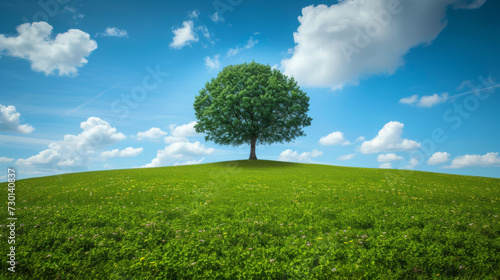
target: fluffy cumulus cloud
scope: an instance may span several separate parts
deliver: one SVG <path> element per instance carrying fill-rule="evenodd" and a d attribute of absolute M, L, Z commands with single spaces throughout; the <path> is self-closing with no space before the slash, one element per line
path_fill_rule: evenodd
<path fill-rule="evenodd" d="M 128 37 L 128 34 L 126 30 L 121 29 L 114 27 L 108 27 L 104 32 L 99 34 L 100 36 L 107 37 L 107 36 L 112 37 Z"/>
<path fill-rule="evenodd" d="M 499 153 L 495 152 L 491 152 L 484 155 L 469 155 L 459 156 L 453 159 L 450 165 L 445 168 L 454 168 L 477 167 L 500 167 L 500 160 Z"/>
<path fill-rule="evenodd" d="M 204 58 L 205 64 L 209 69 L 214 70 L 214 69 L 216 70 L 220 68 L 219 55 L 216 55 L 212 58 L 211 58 L 208 56 L 207 56 Z"/>
<path fill-rule="evenodd" d="M 138 132 L 136 136 L 138 140 L 151 139 L 158 139 L 168 134 L 164 131 L 159 128 L 155 127 L 152 127 L 152 128 L 146 131 L 142 132 Z"/>
<path fill-rule="evenodd" d="M 322 145 L 327 145 L 325 146 L 334 145 L 350 145 L 351 143 L 345 139 L 345 138 L 342 132 L 338 131 L 334 131 L 328 135 L 320 138 L 319 143 Z"/>
<path fill-rule="evenodd" d="M 192 121 L 187 124 L 177 126 L 173 126 L 172 129 L 171 134 L 176 137 L 191 137 L 200 135 L 196 132 L 196 131 L 194 127 L 197 123 L 196 121 Z"/>
<path fill-rule="evenodd" d="M 377 153 L 381 152 L 402 151 L 408 151 L 413 150 L 418 148 L 422 145 L 414 140 L 404 139 L 401 137 L 403 133 L 404 124 L 394 121 L 392 121 L 386 124 L 385 124 L 383 128 L 379 131 L 377 136 L 371 140 L 367 140 L 363 142 L 359 148 L 359 151 L 364 154 Z"/>
<path fill-rule="evenodd" d="M 116 149 L 114 149 L 110 151 L 105 151 L 101 153 L 101 158 L 106 159 L 118 157 L 132 157 L 137 156 L 143 152 L 143 148 L 142 147 L 138 148 L 128 147 L 122 150 Z"/>
<path fill-rule="evenodd" d="M 401 156 L 399 156 L 393 153 L 389 153 L 385 154 L 381 154 L 377 157 L 377 161 L 380 162 L 384 163 L 385 162 L 391 162 L 399 160 L 401 160 L 404 158 Z"/>
<path fill-rule="evenodd" d="M 126 138 L 124 134 L 117 132 L 117 129 L 113 127 L 107 122 L 96 117 L 91 117 L 79 125 L 83 132 L 77 135 L 66 134 L 63 140 L 49 144 L 48 148 L 33 156 L 26 159 L 19 159 L 16 161 L 17 165 L 25 167 L 42 167 L 54 169 L 73 168 L 79 168 L 84 167 L 88 164 L 89 160 L 98 150 L 120 141 Z"/>
<path fill-rule="evenodd" d="M 212 154 L 215 149 L 206 147 L 198 141 L 196 142 L 177 142 L 166 146 L 163 150 L 159 150 L 156 157 L 150 163 L 145 165 L 144 167 L 155 167 L 164 166 L 184 160 L 190 161 L 201 156 Z"/>
<path fill-rule="evenodd" d="M 0 130 L 10 132 L 26 133 L 30 133 L 35 129 L 31 125 L 25 124 L 20 124 L 20 114 L 13 105 L 6 106 L 0 105 Z"/>
<path fill-rule="evenodd" d="M 447 162 L 448 161 L 449 161 L 450 154 L 446 152 L 436 152 L 428 159 L 427 164 L 430 165 L 435 165 Z"/>
<path fill-rule="evenodd" d="M 188 20 L 183 22 L 181 27 L 173 29 L 174 36 L 173 40 L 170 44 L 170 47 L 176 49 L 180 49 L 185 46 L 189 44 L 191 43 L 189 42 L 196 42 L 199 40 L 198 37 L 195 32 L 194 24 L 192 20 Z"/>
<path fill-rule="evenodd" d="M 413 95 L 409 97 L 403 98 L 398 102 L 403 103 L 401 104 L 415 105 L 419 107 L 429 108 L 447 101 L 449 97 L 448 93 L 444 93 L 440 94 L 434 94 L 432 95 L 419 97 L 418 95 Z"/>
<path fill-rule="evenodd" d="M 57 34 L 54 39 L 51 35 L 53 27 L 49 24 L 45 22 L 35 22 L 31 24 L 27 23 L 23 24 L 17 27 L 18 35 L 10 37 L 0 34 L 0 54 L 21 58 L 30 61 L 32 70 L 45 73 L 47 75 L 51 74 L 57 71 L 60 76 L 75 76 L 78 71 L 77 67 L 82 67 L 88 62 L 86 58 L 97 48 L 97 43 L 93 40 L 91 40 L 89 34 L 77 29 L 71 29 L 64 33 Z"/>
<path fill-rule="evenodd" d="M 0 157 L 0 163 L 9 163 L 13 161 L 15 159 L 11 158 L 5 157 Z"/>
<path fill-rule="evenodd" d="M 304 162 L 311 162 L 312 158 L 320 156 L 324 153 L 320 151 L 315 149 L 310 152 L 304 152 L 299 154 L 297 151 L 294 151 L 290 149 L 288 149 L 282 152 L 281 152 L 278 159 L 281 161 L 285 161 Z"/>
<path fill-rule="evenodd" d="M 446 17 L 447 7 L 452 5 L 456 8 L 472 9 L 481 7 L 485 1 L 445 0 L 440 1 L 432 0 L 406 1 L 388 0 L 350 0 L 331 5 L 308 6 L 302 9 L 302 15 L 298 17 L 300 25 L 294 35 L 295 47 L 291 56 L 282 60 L 281 64 L 285 74 L 293 76 L 303 85 L 323 87 L 340 88 L 349 83 L 357 83 L 360 78 L 365 78 L 372 75 L 382 74 L 391 75 L 404 64 L 404 57 L 410 49 L 417 46 L 430 44 L 447 25 Z"/>
<path fill-rule="evenodd" d="M 170 132 L 171 136 L 168 136 L 164 138 L 165 143 L 170 144 L 178 142 L 189 142 L 188 138 L 186 137 L 196 137 L 202 135 L 197 133 L 194 127 L 195 126 L 197 122 L 196 121 L 192 121 L 187 124 L 179 125 L 180 126 L 175 125 L 171 125 L 170 128 Z"/>
<path fill-rule="evenodd" d="M 355 153 L 351 153 L 353 154 L 344 155 L 337 157 L 338 160 L 345 161 L 353 159 L 356 155 Z"/>

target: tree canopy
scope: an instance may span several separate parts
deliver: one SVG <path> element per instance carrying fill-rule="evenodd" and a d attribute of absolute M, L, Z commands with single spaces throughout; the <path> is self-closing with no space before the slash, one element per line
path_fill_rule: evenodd
<path fill-rule="evenodd" d="M 289 78 L 278 70 L 262 64 L 252 62 L 236 65 L 229 65 L 219 72 L 216 78 L 212 78 L 199 93 L 195 98 L 194 107 L 197 121 L 195 128 L 198 133 L 206 133 L 205 140 L 214 142 L 223 145 L 232 145 L 251 144 L 251 150 L 250 159 L 257 159 L 255 153 L 255 143 L 264 144 L 291 142 L 297 137 L 305 135 L 303 128 L 310 125 L 312 120 L 307 114 L 309 107 L 309 97 L 302 91 L 293 78 Z"/>

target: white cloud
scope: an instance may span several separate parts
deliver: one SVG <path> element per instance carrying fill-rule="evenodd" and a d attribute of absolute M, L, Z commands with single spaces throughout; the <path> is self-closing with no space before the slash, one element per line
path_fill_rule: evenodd
<path fill-rule="evenodd" d="M 399 156 L 393 153 L 388 153 L 386 154 L 381 154 L 377 157 L 377 161 L 380 162 L 390 162 L 400 160 L 404 158 L 401 156 Z"/>
<path fill-rule="evenodd" d="M 196 42 L 199 40 L 194 31 L 194 26 L 193 21 L 189 20 L 183 22 L 183 26 L 175 29 L 173 30 L 174 36 L 173 40 L 170 44 L 170 47 L 176 49 L 180 49 L 185 46 L 189 44 L 191 42 Z"/>
<path fill-rule="evenodd" d="M 500 160 L 499 153 L 491 152 L 484 155 L 469 155 L 459 156 L 454 158 L 449 166 L 445 166 L 445 168 L 454 168 L 477 167 L 500 167 Z"/>
<path fill-rule="evenodd" d="M 116 149 L 109 151 L 105 151 L 101 153 L 101 157 L 105 159 L 119 157 L 133 157 L 138 155 L 142 153 L 143 151 L 143 147 L 137 148 L 128 147 L 122 150 Z"/>
<path fill-rule="evenodd" d="M 248 40 L 243 47 L 237 46 L 238 47 L 228 49 L 227 54 L 228 58 L 229 57 L 233 56 L 239 53 L 244 49 L 250 49 L 256 45 L 260 41 L 257 39 L 253 39 L 253 36 L 251 36 Z M 256 34 L 258 34 L 257 32 Z"/>
<path fill-rule="evenodd" d="M 315 149 L 310 152 L 304 152 L 300 154 L 296 151 L 290 150 L 292 149 L 288 149 L 282 152 L 281 152 L 278 159 L 281 161 L 286 161 L 307 162 L 312 162 L 311 158 L 317 157 L 322 155 L 324 153 L 320 151 Z"/>
<path fill-rule="evenodd" d="M 138 140 L 151 139 L 157 139 L 167 135 L 167 132 L 164 131 L 159 128 L 155 127 L 152 127 L 152 128 L 146 131 L 137 133 L 137 138 Z"/>
<path fill-rule="evenodd" d="M 158 150 L 157 157 L 153 159 L 151 163 L 144 165 L 144 167 L 155 167 L 164 166 L 169 164 L 175 161 L 182 160 L 190 160 L 190 158 L 197 157 L 204 155 L 208 155 L 214 152 L 214 148 L 206 148 L 204 145 L 197 141 L 198 142 L 178 142 L 168 145 L 162 150 Z"/>
<path fill-rule="evenodd" d="M 337 157 L 338 160 L 345 161 L 353 159 L 356 155 L 356 153 L 351 153 L 353 154 L 344 155 Z"/>
<path fill-rule="evenodd" d="M 8 163 L 13 161 L 14 160 L 13 158 L 1 157 L 0 158 L 0 163 Z"/>
<path fill-rule="evenodd" d="M 434 94 L 429 96 L 423 96 L 419 98 L 418 95 L 413 95 L 409 97 L 403 98 L 399 101 L 400 103 L 405 104 L 411 105 L 415 104 L 419 107 L 429 108 L 447 101 L 449 97 L 448 93 L 443 93 L 439 95 L 438 94 Z"/>
<path fill-rule="evenodd" d="M 199 136 L 194 127 L 197 123 L 196 121 L 192 121 L 187 124 L 182 125 L 178 126 L 172 127 L 171 132 L 172 135 L 176 137 L 188 137 Z"/>
<path fill-rule="evenodd" d="M 319 143 L 322 145 L 350 145 L 351 143 L 345 139 L 345 138 L 342 132 L 338 131 L 334 131 L 328 135 L 320 138 Z"/>
<path fill-rule="evenodd" d="M 402 168 L 404 169 L 413 169 L 417 166 L 419 162 L 419 158 L 415 156 L 416 157 L 414 157 L 409 161 L 407 165 Z"/>
<path fill-rule="evenodd" d="M 218 69 L 220 68 L 219 55 L 216 55 L 212 58 L 211 58 L 208 56 L 204 57 L 205 65 L 208 67 L 212 70 L 214 69 Z"/>
<path fill-rule="evenodd" d="M 384 169 L 388 169 L 392 168 L 392 164 L 389 162 L 385 163 L 383 163 L 379 165 L 379 168 Z"/>
<path fill-rule="evenodd" d="M 16 164 L 25 167 L 71 168 L 79 168 L 87 165 L 91 156 L 95 154 L 97 150 L 118 142 L 126 138 L 124 134 L 117 132 L 117 129 L 113 127 L 108 123 L 96 117 L 90 117 L 86 121 L 81 123 L 80 127 L 83 131 L 77 135 L 66 134 L 63 140 L 49 144 L 48 149 L 42 151 L 37 155 L 24 159 L 17 159 Z"/>
<path fill-rule="evenodd" d="M 427 162 L 428 165 L 435 165 L 443 163 L 449 161 L 450 154 L 446 152 L 435 152 L 429 159 Z"/>
<path fill-rule="evenodd" d="M 331 5 L 311 5 L 302 9 L 302 15 L 298 17 L 300 25 L 294 35 L 295 48 L 291 57 L 283 59 L 281 63 L 285 74 L 292 76 L 302 84 L 308 86 L 328 87 L 336 89 L 350 83 L 356 84 L 360 78 L 366 78 L 373 75 L 391 75 L 404 64 L 404 57 L 410 49 L 422 45 L 429 45 L 447 25 L 446 16 L 447 7 L 452 4 L 456 4 L 456 8 L 479 8 L 484 1 L 478 1 L 463 7 L 459 5 L 467 2 L 462 0 L 450 0 L 442 1 L 430 0 L 408 1 L 380 0 L 350 0 Z"/>
<path fill-rule="evenodd" d="M 359 151 L 364 154 L 365 154 L 394 151 L 406 151 L 413 150 L 419 148 L 421 144 L 413 140 L 403 139 L 401 138 L 403 131 L 404 124 L 394 121 L 392 121 L 386 124 L 385 124 L 383 128 L 379 131 L 377 136 L 373 140 L 364 141 L 359 148 Z"/>
<path fill-rule="evenodd" d="M 97 48 L 97 43 L 93 40 L 91 40 L 89 34 L 77 29 L 69 29 L 67 32 L 58 34 L 53 39 L 51 35 L 53 27 L 45 22 L 35 22 L 31 24 L 27 23 L 23 24 L 17 27 L 18 37 L 10 37 L 0 34 L 0 54 L 5 53 L 10 56 L 17 57 L 31 61 L 31 69 L 37 72 L 42 72 L 47 75 L 51 74 L 57 70 L 60 76 L 76 76 L 78 71 L 77 68 L 83 66 L 88 62 L 85 58 L 89 56 L 91 52 Z"/>
<path fill-rule="evenodd" d="M 100 34 L 100 35 L 104 37 L 108 36 L 113 37 L 128 37 L 128 34 L 126 30 L 121 29 L 114 27 L 108 27 L 104 32 Z"/>
<path fill-rule="evenodd" d="M 436 105 L 442 103 L 446 102 L 448 98 L 448 93 L 444 93 L 440 95 L 436 94 L 429 96 L 422 96 L 419 101 L 418 106 L 423 107 L 431 107 Z"/>
<path fill-rule="evenodd" d="M 192 18 L 198 18 L 198 17 L 200 13 L 198 10 L 193 10 L 193 11 L 189 13 L 189 17 Z"/>
<path fill-rule="evenodd" d="M 402 98 L 399 102 L 403 104 L 412 104 L 417 103 L 419 98 L 416 94 L 409 97 Z"/>
<path fill-rule="evenodd" d="M 26 133 L 24 134 L 30 133 L 35 129 L 31 125 L 25 124 L 20 125 L 20 114 L 13 105 L 6 106 L 0 105 L 0 130 L 11 132 Z"/>
<path fill-rule="evenodd" d="M 214 14 L 210 15 L 210 19 L 214 22 L 216 23 L 220 22 L 224 22 L 224 19 L 221 17 L 219 15 L 216 11 Z"/>
<path fill-rule="evenodd" d="M 178 142 L 188 142 L 190 141 L 186 138 L 189 137 L 194 137 L 202 135 L 202 134 L 197 133 L 194 127 L 195 126 L 197 122 L 196 121 L 192 121 L 187 124 L 181 125 L 178 126 L 174 124 L 170 125 L 170 132 L 171 136 L 164 137 L 164 141 L 166 144 L 170 144 Z"/>
<path fill-rule="evenodd" d="M 189 165 L 200 164 L 204 159 L 204 157 L 203 157 L 199 160 L 192 160 L 181 163 L 178 162 L 174 163 L 174 166 L 185 165 Z"/>

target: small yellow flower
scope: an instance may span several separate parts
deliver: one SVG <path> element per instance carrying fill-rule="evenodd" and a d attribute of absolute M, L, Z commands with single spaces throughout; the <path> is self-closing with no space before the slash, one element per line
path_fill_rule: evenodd
<path fill-rule="evenodd" d="M 146 257 L 141 257 L 140 260 L 141 263 L 145 258 Z"/>
<path fill-rule="evenodd" d="M 321 237 L 316 238 L 320 240 L 324 238 Z"/>

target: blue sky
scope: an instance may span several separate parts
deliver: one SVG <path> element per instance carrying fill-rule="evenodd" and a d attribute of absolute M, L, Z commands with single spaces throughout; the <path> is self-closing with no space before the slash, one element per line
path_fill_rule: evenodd
<path fill-rule="evenodd" d="M 500 97 L 499 11 L 500 3 L 488 0 L 411 1 L 407 0 L 343 1 L 256 1 L 234 0 L 198 1 L 88 1 L 49 0 L 45 1 L 4 1 L 0 3 L 0 92 L 0 167 L 15 167 L 20 178 L 35 177 L 69 172 L 204 163 L 249 158 L 249 147 L 217 146 L 194 132 L 194 98 L 205 83 L 227 65 L 254 61 L 270 65 L 295 78 L 310 97 L 312 125 L 304 129 L 307 135 L 289 143 L 257 147 L 257 158 L 361 167 L 406 169 L 469 175 L 500 177 L 500 132 L 498 128 Z"/>

